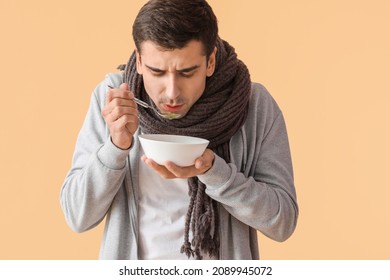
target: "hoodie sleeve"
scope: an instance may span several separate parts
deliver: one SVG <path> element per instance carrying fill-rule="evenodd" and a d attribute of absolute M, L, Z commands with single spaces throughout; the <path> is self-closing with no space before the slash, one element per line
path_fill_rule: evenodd
<path fill-rule="evenodd" d="M 260 231 L 271 239 L 278 241 L 283 241 L 289 238 L 295 229 L 298 216 L 298 208 L 293 177 L 293 171 L 286 126 L 282 113 L 273 99 L 262 86 L 257 85 L 253 91 L 251 105 L 246 123 L 239 134 L 232 141 L 230 146 L 232 163 L 227 163 L 221 158 L 216 155 L 213 167 L 199 178 L 206 186 L 206 193 L 212 198 L 222 204 L 228 212 L 242 222 Z"/>
<path fill-rule="evenodd" d="M 105 96 L 107 91 L 108 85 L 119 86 L 120 82 L 120 75 L 112 74 L 106 76 L 105 80 L 96 87 L 91 97 L 89 108 L 85 119 L 77 139 L 71 167 L 64 181 L 60 195 L 60 203 L 68 224 L 75 232 L 82 232 L 94 227 L 103 219 L 109 208 L 124 179 L 125 173 L 126 159 L 130 150 L 122 150 L 116 147 L 111 141 L 106 124 L 101 114 L 101 111 L 105 103 Z"/>

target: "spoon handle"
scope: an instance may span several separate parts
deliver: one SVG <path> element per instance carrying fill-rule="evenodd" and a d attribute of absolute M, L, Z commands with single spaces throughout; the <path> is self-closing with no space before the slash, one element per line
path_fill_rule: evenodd
<path fill-rule="evenodd" d="M 145 108 L 153 108 L 150 105 L 143 101 L 142 101 L 135 97 L 133 97 L 132 100 L 139 105 Z M 114 87 L 110 85 L 107 86 L 111 89 L 114 89 Z"/>
<path fill-rule="evenodd" d="M 142 101 L 137 98 L 133 97 L 132 100 L 139 105 L 145 108 L 154 108 L 152 107 L 148 104 L 146 102 Z"/>

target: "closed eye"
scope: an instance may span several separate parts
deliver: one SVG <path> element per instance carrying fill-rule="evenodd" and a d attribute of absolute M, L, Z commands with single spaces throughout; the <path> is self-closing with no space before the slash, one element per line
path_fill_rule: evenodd
<path fill-rule="evenodd" d="M 166 71 L 156 68 L 146 65 L 147 69 L 148 68 L 152 75 L 157 76 L 162 76 L 165 72 Z"/>
<path fill-rule="evenodd" d="M 193 76 L 196 71 L 190 71 L 188 72 L 179 72 L 182 77 L 184 77 L 189 78 Z"/>
<path fill-rule="evenodd" d="M 151 72 L 153 76 L 160 76 L 164 75 L 165 72 L 161 70 L 156 70 L 150 69 L 150 73 Z"/>
<path fill-rule="evenodd" d="M 176 71 L 179 72 L 181 76 L 185 77 L 189 77 L 188 78 L 193 76 L 196 72 L 199 67 L 198 65 L 194 65 L 194 66 L 187 68 L 179 70 Z"/>

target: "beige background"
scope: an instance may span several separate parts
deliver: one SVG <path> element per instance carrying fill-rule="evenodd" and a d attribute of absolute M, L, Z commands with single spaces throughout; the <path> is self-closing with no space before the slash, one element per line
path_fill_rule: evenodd
<path fill-rule="evenodd" d="M 299 224 L 294 235 L 285 243 L 277 243 L 260 235 L 262 257 L 266 259 L 390 259 L 389 149 L 390 91 L 390 0 L 353 0 L 243 1 L 209 0 L 219 19 L 221 36 L 235 46 L 240 58 L 247 63 L 253 80 L 263 83 L 277 100 L 284 113 L 288 127 L 300 208 Z M 59 193 L 64 178 L 69 168 L 76 138 L 87 109 L 91 91 L 107 72 L 114 71 L 118 64 L 126 62 L 132 49 L 131 26 L 135 15 L 145 0 L 98 1 L 0 0 L 0 27 L 1 41 L 0 62 L 1 96 L 0 123 L 1 127 L 0 196 L 0 259 L 97 259 L 103 225 L 86 233 L 76 234 L 66 226 L 59 204 Z"/>

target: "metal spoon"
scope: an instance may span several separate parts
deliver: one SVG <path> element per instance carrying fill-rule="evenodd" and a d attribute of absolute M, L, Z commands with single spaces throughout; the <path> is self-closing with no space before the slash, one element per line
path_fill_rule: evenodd
<path fill-rule="evenodd" d="M 135 97 L 133 97 L 132 100 L 139 105 L 145 108 L 147 108 L 151 109 L 160 116 L 162 117 L 170 120 L 180 118 L 181 116 L 180 114 L 174 113 L 162 113 L 157 110 L 157 109 L 145 102 Z M 115 88 L 110 85 L 108 85 L 109 88 L 113 89 Z"/>

